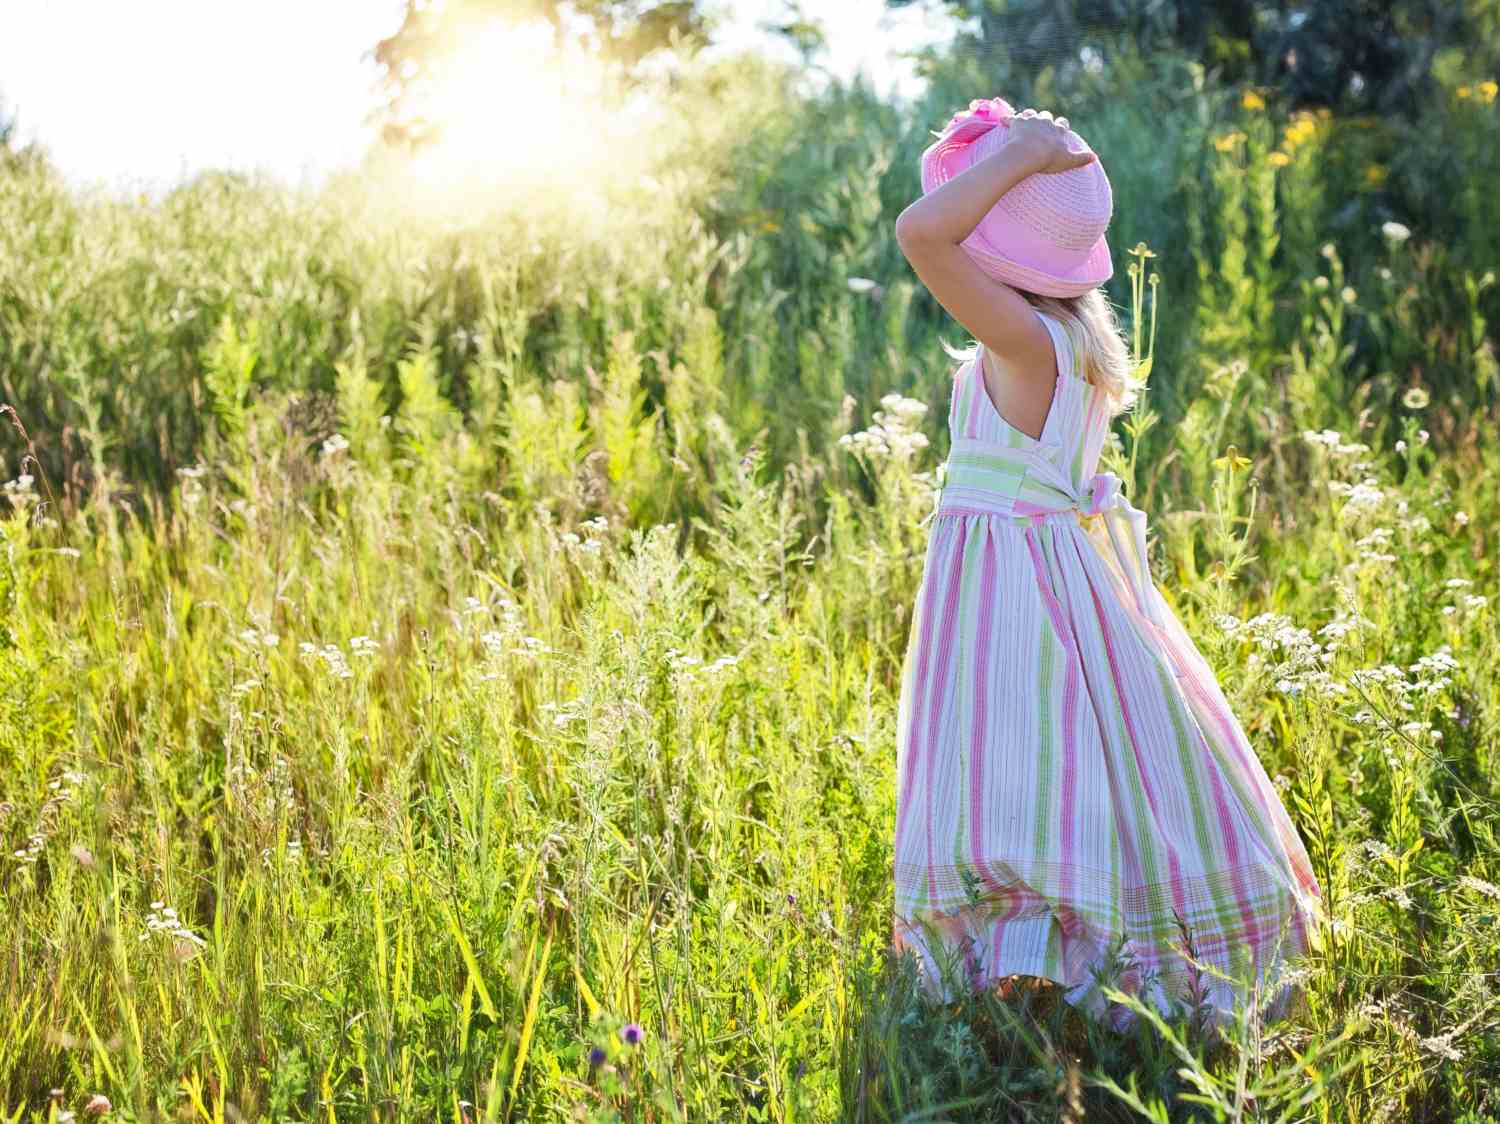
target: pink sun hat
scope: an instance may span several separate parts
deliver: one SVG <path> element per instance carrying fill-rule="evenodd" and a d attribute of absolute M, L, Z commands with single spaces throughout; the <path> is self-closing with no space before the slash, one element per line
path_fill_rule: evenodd
<path fill-rule="evenodd" d="M 1063 297 L 1081 295 L 1112 277 L 1113 268 L 1105 233 L 1112 216 L 1112 189 L 1099 159 L 1065 172 L 1029 174 L 1001 196 L 961 244 L 982 271 L 998 280 L 1035 293 Z M 921 157 L 921 185 L 925 195 L 1004 146 L 1011 136 L 1010 119 L 1016 115 L 1009 103 L 998 97 L 972 101 L 968 110 L 957 113 Z M 1085 141 L 1070 128 L 1066 134 L 1069 151 L 1092 151 Z"/>

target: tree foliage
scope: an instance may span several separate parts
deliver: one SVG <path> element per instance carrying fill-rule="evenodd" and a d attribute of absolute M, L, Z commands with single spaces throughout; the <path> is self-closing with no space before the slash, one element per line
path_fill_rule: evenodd
<path fill-rule="evenodd" d="M 443 66 L 475 31 L 499 19 L 519 23 L 542 21 L 550 25 L 556 45 L 574 37 L 586 42 L 600 58 L 630 68 L 653 51 L 675 42 L 691 48 L 706 42 L 706 25 L 697 0 L 453 0 L 440 8 L 422 0 L 408 0 L 401 27 L 373 47 L 373 57 L 382 69 L 386 101 L 380 112 L 383 138 L 388 142 L 420 143 L 429 135 L 420 123 L 408 120 L 408 94 L 421 79 L 441 73 Z"/>
<path fill-rule="evenodd" d="M 1283 90 L 1294 107 L 1327 106 L 1344 113 L 1410 114 L 1429 88 L 1432 57 L 1445 46 L 1487 44 L 1495 50 L 1500 6 L 1488 1 L 1468 6 L 1441 0 L 1319 0 L 1315 3 L 1242 0 L 940 0 L 947 10 L 968 23 L 958 47 L 1018 63 L 1077 61 L 1080 47 L 1111 33 L 1130 37 L 1144 50 L 1178 47 L 1213 68 L 1227 84 L 1248 83 Z M 904 7 L 924 0 L 888 0 L 890 7 Z"/>

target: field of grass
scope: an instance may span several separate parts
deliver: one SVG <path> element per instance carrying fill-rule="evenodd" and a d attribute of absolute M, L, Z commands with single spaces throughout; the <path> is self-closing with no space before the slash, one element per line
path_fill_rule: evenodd
<path fill-rule="evenodd" d="M 1068 114 L 1105 156 L 1116 188 L 1114 299 L 1151 371 L 1151 389 L 1106 454 L 1151 520 L 1157 581 L 1209 659 L 1307 843 L 1332 921 L 1301 966 L 1307 1009 L 1269 1028 L 1247 1022 L 1211 1050 L 1188 1024 L 1113 1034 L 1064 1010 L 922 1002 L 910 968 L 889 960 L 896 692 L 937 477 L 955 330 L 902 265 L 889 227 L 915 185 L 924 132 L 985 83 L 957 63 L 914 118 L 854 88 L 806 99 L 767 67 L 724 63 L 684 81 L 650 169 L 593 200 L 466 201 L 439 214 L 393 204 L 374 177 L 352 176 L 308 197 L 233 176 L 207 176 L 155 204 L 76 199 L 27 154 L 0 156 L 0 679 L 0 1119 L 51 1120 L 100 1108 L 131 1120 L 1034 1121 L 1500 1121 L 1500 638 L 1494 528 L 1500 497 L 1495 360 L 1494 87 L 1458 74 L 1418 136 L 1215 91 L 1189 64 L 1126 59 L 1108 85 L 1066 91 Z M 1459 167 L 1413 168 L 1449 138 L 1464 146 Z M 1391 210 L 1413 198 L 1434 209 L 1428 226 Z M 1045 76 L 1017 104 L 1053 104 Z"/>

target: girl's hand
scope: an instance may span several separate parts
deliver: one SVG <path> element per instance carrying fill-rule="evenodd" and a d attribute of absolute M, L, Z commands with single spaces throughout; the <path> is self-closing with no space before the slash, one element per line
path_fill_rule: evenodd
<path fill-rule="evenodd" d="M 1005 147 L 1012 148 L 1019 145 L 1026 156 L 1027 163 L 1033 173 L 1058 173 L 1086 165 L 1096 159 L 1096 154 L 1085 149 L 1076 151 L 1069 148 L 1069 130 L 1067 117 L 1054 117 L 1050 111 L 1027 108 L 1009 119 L 1008 125 L 1011 135 Z M 1075 143 L 1082 144 L 1075 136 Z"/>

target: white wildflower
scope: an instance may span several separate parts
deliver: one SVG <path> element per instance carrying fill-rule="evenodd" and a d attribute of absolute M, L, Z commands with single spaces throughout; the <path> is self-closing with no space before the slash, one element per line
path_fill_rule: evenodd
<path fill-rule="evenodd" d="M 1458 877 L 1458 885 L 1465 888 L 1500 901 L 1500 886 L 1468 874 L 1463 874 Z"/>
<path fill-rule="evenodd" d="M 1407 389 L 1402 396 L 1402 405 L 1412 410 L 1421 410 L 1430 404 L 1430 394 L 1426 389 L 1420 386 L 1412 386 Z"/>
<path fill-rule="evenodd" d="M 175 909 L 166 906 L 162 901 L 153 902 L 145 923 L 145 930 L 137 937 L 141 941 L 149 940 L 153 933 L 185 940 L 200 947 L 204 946 L 206 942 L 181 923 Z"/>

